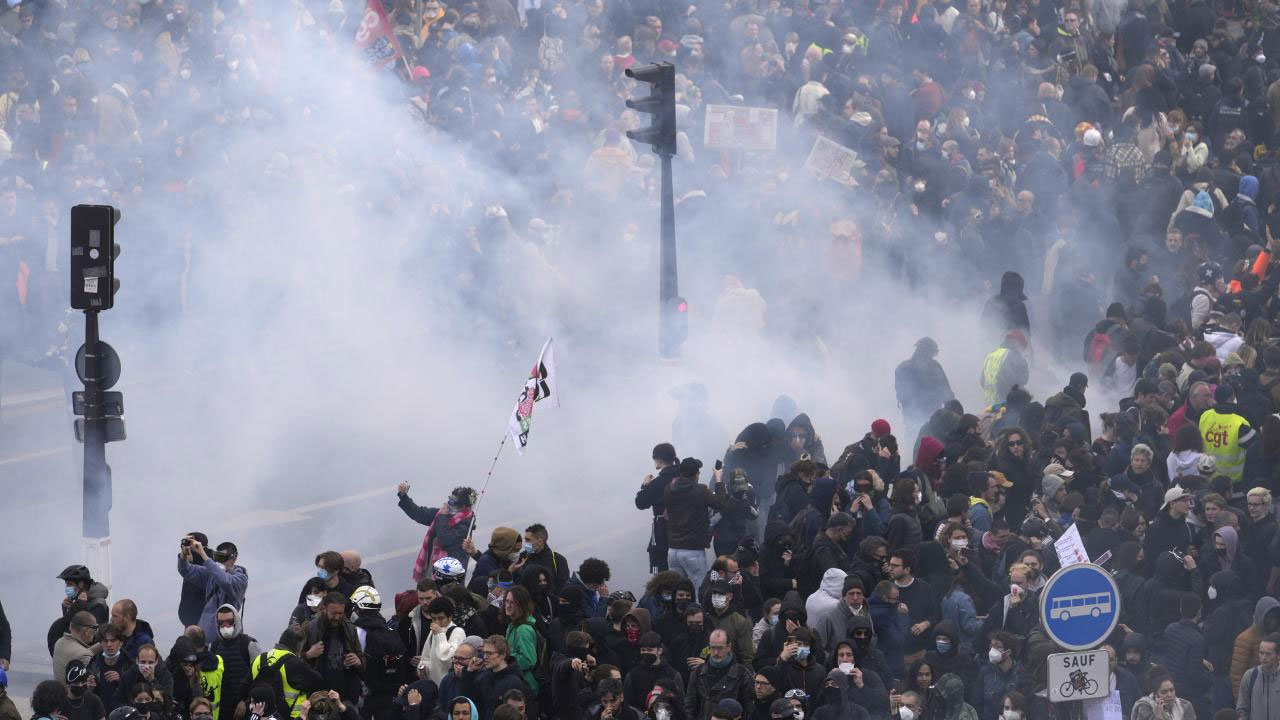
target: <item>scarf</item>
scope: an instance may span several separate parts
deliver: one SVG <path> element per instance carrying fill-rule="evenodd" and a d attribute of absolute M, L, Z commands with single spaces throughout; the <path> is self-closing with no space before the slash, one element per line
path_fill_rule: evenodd
<path fill-rule="evenodd" d="M 437 513 L 424 537 L 423 543 L 415 563 L 413 571 L 413 577 L 416 583 L 426 575 L 427 567 L 448 554 L 436 537 L 436 526 L 443 519 L 447 519 L 450 529 L 465 521 L 469 521 L 474 515 L 472 509 L 468 508 L 452 514 Z"/>

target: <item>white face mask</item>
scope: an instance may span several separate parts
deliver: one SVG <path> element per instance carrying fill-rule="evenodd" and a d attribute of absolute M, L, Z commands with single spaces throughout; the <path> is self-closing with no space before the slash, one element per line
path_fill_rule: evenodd
<path fill-rule="evenodd" d="M 713 594 L 711 597 L 711 603 L 716 610 L 723 609 L 728 605 L 728 599 L 726 595 L 720 594 Z"/>
<path fill-rule="evenodd" d="M 1208 600 L 1215 600 L 1218 594 L 1217 588 L 1211 585 L 1207 591 Z"/>
<path fill-rule="evenodd" d="M 902 705 L 899 709 L 899 716 L 901 720 L 914 720 L 915 718 L 914 712 L 908 707 Z"/>
<path fill-rule="evenodd" d="M 306 605 L 310 608 L 315 608 L 319 606 L 321 600 L 321 596 L 315 595 L 308 595 L 306 599 Z"/>
<path fill-rule="evenodd" d="M 838 669 L 843 673 L 850 676 L 855 668 L 855 664 L 848 662 L 838 664 Z"/>
<path fill-rule="evenodd" d="M 1001 662 L 1003 658 L 1003 653 L 999 650 L 995 648 L 990 648 L 988 655 L 989 662 L 993 664 L 997 664 Z"/>
<path fill-rule="evenodd" d="M 219 632 L 222 638 L 229 640 L 234 638 L 236 632 L 234 627 L 220 627 Z"/>
<path fill-rule="evenodd" d="M 964 538 L 953 540 L 951 542 L 951 548 L 954 550 L 960 550 L 968 548 L 968 540 Z"/>
<path fill-rule="evenodd" d="M 1002 720 L 1021 720 L 1023 714 L 1019 711 L 1009 709 L 1002 712 Z"/>

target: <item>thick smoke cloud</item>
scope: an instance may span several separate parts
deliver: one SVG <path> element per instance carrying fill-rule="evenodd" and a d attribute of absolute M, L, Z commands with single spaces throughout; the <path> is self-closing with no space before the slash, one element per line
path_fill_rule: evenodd
<path fill-rule="evenodd" d="M 926 245 L 884 250 L 928 278 L 912 290 L 869 249 L 861 258 L 831 231 L 835 222 L 872 223 L 872 209 L 849 202 L 848 189 L 800 170 L 809 137 L 786 126 L 777 156 L 736 158 L 718 171 L 687 157 L 675 165 L 679 191 L 704 190 L 678 209 L 682 291 L 692 302 L 690 339 L 678 366 L 656 361 L 656 178 L 645 150 L 615 195 L 591 190 L 581 154 L 549 152 L 536 177 L 513 171 L 487 135 L 458 136 L 424 123 L 395 76 L 354 64 L 346 41 L 303 26 L 288 3 L 253 3 L 252 22 L 233 15 L 219 35 L 221 67 L 194 67 L 190 80 L 134 97 L 146 142 L 112 151 L 74 148 L 82 182 L 34 186 L 32 203 L 53 202 L 65 237 L 68 207 L 78 202 L 111 202 L 121 208 L 122 290 L 101 331 L 123 356 L 129 440 L 108 447 L 115 478 L 113 597 L 133 596 L 162 637 L 173 637 L 178 578 L 172 567 L 178 536 L 194 528 L 237 543 L 252 576 L 247 628 L 261 639 L 275 636 L 319 550 L 360 548 L 387 590 L 405 587 L 421 531 L 393 508 L 395 482 L 411 480 L 417 500 L 437 504 L 454 485 L 482 486 L 516 392 L 543 339 L 555 336 L 563 407 L 537 410 L 530 450 L 521 458 L 506 450 L 479 509 L 478 545 L 495 524 L 547 523 L 555 546 L 576 562 L 591 553 L 611 562 L 617 587 L 639 588 L 645 578 L 647 517 L 630 506 L 653 444 L 670 438 L 678 404 L 670 390 L 696 382 L 706 386 L 709 414 L 725 432 L 679 452 L 714 460 L 746 423 L 765 419 L 776 394 L 792 394 L 833 449 L 857 439 L 877 416 L 900 422 L 889 378 L 919 336 L 932 335 L 943 348 L 941 359 L 966 407 L 979 405 L 978 368 L 988 348 L 975 318 L 999 271 L 983 283 L 912 256 Z M 8 518 L 9 536 L 34 538 L 14 569 L 33 578 L 33 597 L 52 595 L 50 576 L 79 557 L 76 463 L 67 461 L 56 483 L 57 531 L 43 515 Z M 756 327 L 716 302 L 727 294 L 729 273 L 768 302 L 767 327 Z M 92 74 L 100 88 L 137 78 L 129 56 L 94 57 Z M 44 600 L 9 608 L 16 628 L 41 628 L 52 604 Z M 62 423 L 32 444 L 58 448 L 71 443 Z M 1038 395 L 1062 385 L 1048 372 L 1032 380 Z M 801 227 L 786 224 L 789 211 L 800 210 Z"/>

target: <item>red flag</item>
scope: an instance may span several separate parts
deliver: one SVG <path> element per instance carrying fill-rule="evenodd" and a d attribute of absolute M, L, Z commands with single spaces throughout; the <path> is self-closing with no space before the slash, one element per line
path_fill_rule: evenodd
<path fill-rule="evenodd" d="M 355 41 L 356 49 L 362 54 L 369 66 L 388 67 L 404 56 L 402 49 L 387 19 L 381 0 L 367 0 L 366 9 L 360 24 L 356 30 Z"/>

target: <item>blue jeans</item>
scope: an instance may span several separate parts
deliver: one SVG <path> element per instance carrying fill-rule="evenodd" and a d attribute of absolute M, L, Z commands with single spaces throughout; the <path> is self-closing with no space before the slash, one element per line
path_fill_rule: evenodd
<path fill-rule="evenodd" d="M 709 568 L 705 550 L 693 550 L 668 548 L 668 566 L 670 570 L 676 571 L 691 581 L 694 586 L 694 597 L 696 598 L 700 589 L 700 585 L 706 575 Z"/>

